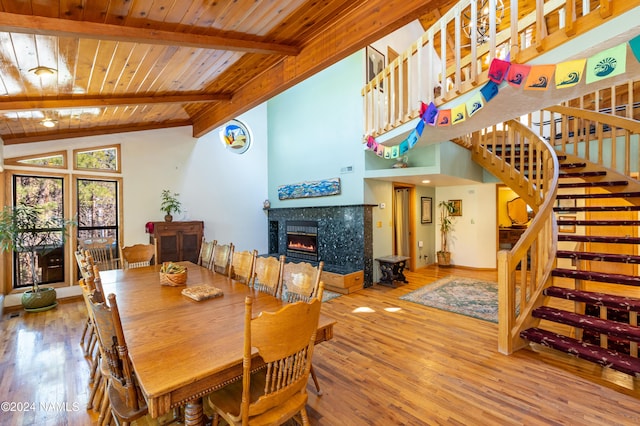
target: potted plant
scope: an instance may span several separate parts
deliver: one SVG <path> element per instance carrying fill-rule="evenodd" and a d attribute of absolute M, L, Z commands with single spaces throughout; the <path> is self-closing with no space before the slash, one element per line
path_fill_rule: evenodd
<path fill-rule="evenodd" d="M 173 220 L 172 213 L 181 213 L 181 202 L 176 198 L 180 195 L 177 193 L 172 193 L 166 189 L 162 191 L 161 200 L 161 211 L 165 212 L 165 221 L 170 222 Z"/>
<path fill-rule="evenodd" d="M 41 311 L 51 309 L 57 305 L 55 288 L 51 287 L 40 287 L 39 282 L 40 278 L 37 266 L 38 255 L 43 256 L 63 246 L 68 236 L 68 229 L 75 225 L 75 221 L 66 219 L 58 216 L 53 216 L 40 205 L 30 205 L 20 204 L 16 206 L 5 206 L 0 213 L 0 252 L 11 251 L 24 254 L 28 258 L 29 270 L 32 280 L 32 288 L 22 294 L 22 304 L 26 311 Z"/>
<path fill-rule="evenodd" d="M 437 252 L 438 266 L 450 266 L 450 258 L 451 254 L 448 249 L 448 243 L 449 233 L 453 231 L 454 223 L 451 216 L 455 211 L 455 207 L 453 201 L 444 201 L 444 200 L 439 203 L 440 213 L 440 223 L 441 243 L 440 250 Z"/>

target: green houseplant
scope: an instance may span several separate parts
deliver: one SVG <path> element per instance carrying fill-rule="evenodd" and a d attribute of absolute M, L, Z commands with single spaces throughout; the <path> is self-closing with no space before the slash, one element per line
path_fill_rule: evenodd
<path fill-rule="evenodd" d="M 439 203 L 440 213 L 440 227 L 441 241 L 440 250 L 437 252 L 438 266 L 449 266 L 451 254 L 448 249 L 449 234 L 453 231 L 454 223 L 451 216 L 455 211 L 455 206 L 453 201 L 444 201 L 444 200 Z"/>
<path fill-rule="evenodd" d="M 173 220 L 172 213 L 181 213 L 181 203 L 178 199 L 179 193 L 172 193 L 166 189 L 162 191 L 161 198 L 161 211 L 165 212 L 165 221 L 170 222 Z"/>
<path fill-rule="evenodd" d="M 20 204 L 16 206 L 5 206 L 0 213 L 0 252 L 11 251 L 27 256 L 32 283 L 32 288 L 22 294 L 22 304 L 26 311 L 40 311 L 50 309 L 57 305 L 55 288 L 51 287 L 40 287 L 39 282 L 40 278 L 37 264 L 39 256 L 43 256 L 63 246 L 68 236 L 68 231 L 70 227 L 75 225 L 75 221 L 53 215 L 40 205 L 32 205 Z"/>

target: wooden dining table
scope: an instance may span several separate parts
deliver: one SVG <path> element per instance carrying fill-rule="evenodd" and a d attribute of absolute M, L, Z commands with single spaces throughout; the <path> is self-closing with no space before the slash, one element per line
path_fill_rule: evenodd
<path fill-rule="evenodd" d="M 270 295 L 258 292 L 244 284 L 190 262 L 176 262 L 187 267 L 187 287 L 207 284 L 218 288 L 224 292 L 222 296 L 198 302 L 180 293 L 185 286 L 172 287 L 160 283 L 159 265 L 134 269 L 101 271 L 101 277 L 105 294 L 115 293 L 130 358 L 138 381 L 147 402 L 149 413 L 155 419 L 178 407 L 185 406 L 185 425 L 203 425 L 205 417 L 201 397 L 242 377 L 242 368 L 245 297 L 250 296 L 254 298 L 253 306 L 254 316 L 263 311 L 276 311 L 286 303 Z M 315 343 L 320 343 L 332 338 L 335 321 L 321 314 Z M 252 366 L 257 365 L 262 361 L 257 355 Z"/>

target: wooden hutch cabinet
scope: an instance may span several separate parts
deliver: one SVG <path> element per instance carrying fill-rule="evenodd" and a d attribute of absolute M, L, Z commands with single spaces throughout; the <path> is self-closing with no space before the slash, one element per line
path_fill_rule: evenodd
<path fill-rule="evenodd" d="M 178 221 L 176 222 L 153 222 L 153 233 L 151 236 L 151 243 L 156 242 L 158 254 L 158 263 L 169 261 L 189 261 L 196 263 L 198 259 L 201 244 L 203 236 L 203 231 L 204 225 L 202 221 Z"/>

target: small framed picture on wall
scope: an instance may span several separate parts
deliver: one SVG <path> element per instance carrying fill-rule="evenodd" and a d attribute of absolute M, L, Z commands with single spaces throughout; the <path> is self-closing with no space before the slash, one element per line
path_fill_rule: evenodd
<path fill-rule="evenodd" d="M 432 223 L 432 197 L 421 197 L 421 223 L 423 224 Z"/>
<path fill-rule="evenodd" d="M 385 62 L 385 56 L 380 52 L 371 46 L 367 46 L 366 51 L 366 78 L 368 83 L 375 78 L 379 73 L 383 71 L 386 65 Z M 379 85 L 380 92 L 383 88 L 382 80 Z"/>
<path fill-rule="evenodd" d="M 453 205 L 453 212 L 449 215 L 454 216 L 462 216 L 462 200 L 450 200 L 450 201 Z"/>

